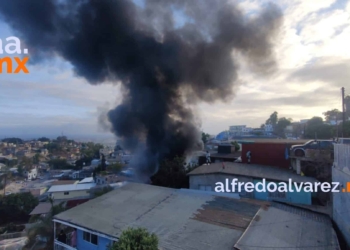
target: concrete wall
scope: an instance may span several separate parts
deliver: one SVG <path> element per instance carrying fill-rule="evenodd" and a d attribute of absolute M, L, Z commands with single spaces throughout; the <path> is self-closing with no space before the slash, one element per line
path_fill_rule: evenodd
<path fill-rule="evenodd" d="M 90 197 L 90 195 L 89 190 L 81 190 L 77 191 L 69 191 L 69 194 L 67 195 L 64 194 L 64 192 L 56 192 L 52 193 L 53 196 L 55 200 L 69 199 L 82 198 L 86 198 Z"/>
<path fill-rule="evenodd" d="M 215 191 L 216 183 L 219 182 L 224 183 L 225 186 L 226 179 L 228 179 L 229 187 L 231 191 L 231 183 L 232 179 L 236 178 L 239 180 L 236 182 L 250 182 L 255 183 L 263 181 L 260 179 L 255 179 L 251 177 L 237 176 L 233 175 L 221 174 L 208 174 L 206 175 L 198 175 L 190 176 L 190 189 L 200 190 L 200 186 L 211 187 L 211 191 Z M 309 192 L 296 192 L 293 190 L 295 192 L 287 192 L 284 198 L 272 198 L 276 200 L 300 204 L 312 205 L 312 194 Z M 250 192 L 245 192 L 243 191 L 239 193 L 242 197 L 253 198 L 263 200 L 273 200 L 269 196 L 268 192 L 256 192 L 258 191 Z M 266 184 L 267 186 L 269 182 L 267 180 Z M 235 191 L 238 193 L 238 190 Z M 208 189 L 205 190 L 209 191 Z"/>
<path fill-rule="evenodd" d="M 336 144 L 335 147 L 334 162 L 334 166 L 332 169 L 332 182 L 339 182 L 341 186 L 339 193 L 332 193 L 333 197 L 333 219 L 335 223 L 341 232 L 346 241 L 349 248 L 350 248 L 350 192 L 341 192 L 343 188 L 347 189 L 347 183 L 350 182 L 350 145 L 340 144 Z"/>
<path fill-rule="evenodd" d="M 77 230 L 77 249 L 90 250 L 105 250 L 107 249 L 107 245 L 111 243 L 111 240 L 98 236 L 98 245 L 95 245 L 91 243 L 84 240 L 83 237 L 83 231 L 81 230 Z"/>

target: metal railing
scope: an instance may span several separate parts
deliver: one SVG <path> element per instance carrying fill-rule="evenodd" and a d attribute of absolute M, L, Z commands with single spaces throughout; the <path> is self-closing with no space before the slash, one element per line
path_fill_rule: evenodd
<path fill-rule="evenodd" d="M 9 233 L 0 235 L 0 242 L 1 240 L 12 239 L 22 237 L 28 236 L 27 235 L 27 233 L 25 232 L 17 232 L 15 233 Z"/>
<path fill-rule="evenodd" d="M 70 246 L 58 241 L 59 240 L 55 240 L 54 243 L 54 250 L 77 250 L 77 248 L 75 248 L 71 246 Z"/>

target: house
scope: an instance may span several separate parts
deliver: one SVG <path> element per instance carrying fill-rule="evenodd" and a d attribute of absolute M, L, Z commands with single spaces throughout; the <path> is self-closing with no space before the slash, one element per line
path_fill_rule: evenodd
<path fill-rule="evenodd" d="M 226 162 L 224 163 L 214 163 L 210 165 L 203 165 L 188 173 L 190 180 L 190 189 L 214 191 L 218 182 L 223 183 L 229 182 L 230 184 L 233 179 L 237 179 L 237 182 L 241 182 L 243 183 L 250 182 L 255 184 L 260 183 L 265 179 L 265 187 L 271 182 L 278 184 L 282 182 L 288 183 L 290 178 L 294 183 L 308 182 L 315 183 L 317 179 L 298 175 L 289 170 L 269 166 L 265 166 L 253 164 L 244 164 L 238 163 Z M 238 188 L 234 191 L 240 194 L 240 196 L 250 198 L 262 200 L 275 200 L 300 204 L 312 205 L 312 195 L 317 196 L 315 193 L 301 191 L 296 193 L 294 189 L 292 192 L 267 192 L 269 191 L 262 192 L 255 190 L 252 192 L 245 191 L 243 186 L 240 193 Z"/>
<path fill-rule="evenodd" d="M 85 249 L 89 250 L 98 249 L 107 249 L 107 245 L 117 240 L 123 230 L 129 227 L 142 227 L 159 236 L 159 246 L 163 249 L 187 249 L 200 250 L 205 249 L 220 250 L 231 249 L 247 227 L 260 206 L 232 198 L 215 197 L 209 194 L 194 192 L 190 190 L 180 190 L 135 183 L 129 183 L 108 193 L 62 213 L 54 216 L 55 231 L 58 232 L 57 223 L 67 226 L 68 230 L 77 229 L 77 249 Z M 55 240 L 56 245 L 61 244 Z"/>
<path fill-rule="evenodd" d="M 64 249 L 106 250 L 108 245 L 116 241 L 124 229 L 141 227 L 158 236 L 159 242 L 159 249 L 176 250 L 184 249 L 199 250 L 231 250 L 236 246 L 243 250 L 258 249 L 251 246 L 259 246 L 258 240 L 268 249 L 273 246 L 282 247 L 272 249 L 305 249 L 298 246 L 314 245 L 334 245 L 334 248 L 326 249 L 338 249 L 337 239 L 329 219 L 325 216 L 319 216 L 315 213 L 301 208 L 296 208 L 271 202 L 243 199 L 233 195 L 226 197 L 219 196 L 214 193 L 196 190 L 180 189 L 173 189 L 137 183 L 128 183 L 100 197 L 99 197 L 59 214 L 54 217 L 54 232 L 64 230 L 68 233 L 77 229 L 77 247 L 74 248 L 55 240 L 55 247 L 60 246 Z M 278 230 L 277 236 L 267 235 L 273 230 Z M 259 223 L 260 227 L 251 226 L 254 223 Z M 274 219 L 273 214 L 282 215 Z M 324 221 L 319 221 L 320 217 Z M 261 224 L 260 220 L 265 220 Z M 250 239 L 254 244 L 250 244 Z"/>
<path fill-rule="evenodd" d="M 85 184 L 77 184 L 59 185 L 51 186 L 49 190 L 47 192 L 52 199 L 56 200 L 62 200 L 77 199 L 81 199 L 90 198 L 90 189 L 95 186 L 95 183 L 87 183 Z"/>
<path fill-rule="evenodd" d="M 256 215 L 256 219 L 251 221 L 251 223 L 237 243 L 234 245 L 234 249 L 241 250 L 266 249 L 319 249 L 336 250 L 340 249 L 338 239 L 335 231 L 332 227 L 332 220 L 326 215 L 317 213 L 304 209 L 277 203 L 272 203 L 268 209 L 259 209 Z"/>

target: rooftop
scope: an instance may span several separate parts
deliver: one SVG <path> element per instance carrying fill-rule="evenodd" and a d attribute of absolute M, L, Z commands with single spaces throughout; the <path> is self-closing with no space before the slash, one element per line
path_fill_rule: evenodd
<path fill-rule="evenodd" d="M 239 250 L 273 249 L 307 249 L 330 250 L 340 249 L 336 234 L 332 227 L 331 219 L 327 216 L 307 211 L 307 210 L 277 203 L 272 203 L 272 206 L 267 209 L 260 209 L 248 228 L 239 240 L 234 247 Z"/>
<path fill-rule="evenodd" d="M 55 216 L 56 221 L 64 221 L 76 226 L 83 227 L 113 237 L 118 237 L 125 228 L 132 227 L 142 227 L 155 234 L 159 237 L 159 246 L 165 249 L 174 250 L 185 249 L 200 250 L 204 249 L 219 250 L 231 249 L 238 240 L 264 202 L 255 201 L 249 202 L 238 199 L 216 196 L 202 192 L 191 192 L 191 190 L 180 190 L 135 183 L 129 183 L 102 196 Z"/>
<path fill-rule="evenodd" d="M 57 192 L 74 191 L 84 190 L 88 190 L 96 185 L 95 183 L 87 183 L 83 184 L 77 184 L 61 185 L 57 185 L 51 186 L 51 188 L 47 191 L 48 193 Z"/>
<path fill-rule="evenodd" d="M 50 202 L 40 202 L 33 210 L 30 214 L 31 215 L 35 215 L 46 214 L 50 212 L 52 206 Z M 56 201 L 52 204 L 54 205 L 58 205 L 60 203 Z"/>
<path fill-rule="evenodd" d="M 298 175 L 290 170 L 283 169 L 275 167 L 262 165 L 252 164 L 248 164 L 228 162 L 224 162 L 225 168 L 223 168 L 222 163 L 213 163 L 209 165 L 203 165 L 191 171 L 188 175 L 193 175 L 216 174 L 221 174 L 236 175 L 253 177 L 258 178 L 263 178 L 271 180 L 282 181 L 287 181 L 291 179 L 295 182 L 299 183 L 300 182 L 315 182 L 316 180 L 315 178 L 303 176 Z"/>
<path fill-rule="evenodd" d="M 78 184 L 91 183 L 95 182 L 94 181 L 93 177 L 88 177 L 86 178 L 85 178 L 82 180 L 78 182 Z"/>

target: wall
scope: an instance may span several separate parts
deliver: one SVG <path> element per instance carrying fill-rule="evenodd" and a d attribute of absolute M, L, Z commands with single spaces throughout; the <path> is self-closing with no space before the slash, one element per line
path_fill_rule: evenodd
<path fill-rule="evenodd" d="M 254 191 L 254 197 L 255 199 L 266 200 L 275 200 L 284 202 L 288 202 L 298 204 L 311 205 L 312 203 L 312 193 L 303 191 L 300 192 L 296 192 L 292 187 L 293 192 L 287 192 L 285 198 L 278 198 L 274 197 L 273 199 L 270 198 L 268 192 L 260 192 Z M 254 181 L 255 184 L 262 181 L 255 179 Z M 269 182 L 267 180 L 266 185 L 267 186 Z M 277 182 L 273 182 L 277 184 L 279 183 Z"/>
<path fill-rule="evenodd" d="M 251 177 L 238 176 L 225 174 L 208 174 L 204 175 L 190 175 L 190 189 L 196 189 L 196 190 L 200 189 L 200 186 L 211 186 L 211 191 L 215 191 L 216 183 L 220 182 L 225 184 L 226 179 L 230 180 L 229 181 L 229 187 L 231 191 L 231 183 L 232 179 L 236 178 L 239 180 L 236 182 L 255 182 L 253 183 L 261 182 L 261 179 L 254 179 Z M 286 199 L 274 199 L 277 200 L 287 202 L 310 205 L 312 204 L 312 194 L 304 191 L 298 193 L 294 191 L 286 194 Z M 268 196 L 268 192 L 259 192 L 256 191 L 252 192 L 242 192 L 239 194 L 243 197 L 252 198 L 263 200 L 272 200 Z M 267 184 L 270 182 L 266 182 L 266 186 Z"/>
<path fill-rule="evenodd" d="M 111 240 L 98 236 L 98 245 L 91 244 L 91 243 L 84 240 L 83 237 L 83 231 L 81 230 L 77 230 L 77 249 L 80 250 L 105 250 L 107 249 L 107 245 L 111 243 Z"/>
<path fill-rule="evenodd" d="M 333 219 L 335 223 L 341 232 L 347 243 L 348 247 L 350 247 L 350 200 L 350 193 L 338 192 L 340 193 L 333 193 Z M 335 150 L 334 155 L 334 166 L 332 169 L 332 182 L 340 182 L 340 185 L 344 186 L 340 188 L 346 188 L 348 182 L 350 182 L 350 145 L 336 144 L 334 147 Z"/>
<path fill-rule="evenodd" d="M 251 164 L 255 164 L 273 166 L 284 168 L 289 168 L 291 164 L 290 163 L 290 159 L 285 159 L 285 151 L 287 146 L 288 150 L 291 146 L 298 143 L 261 143 L 255 142 L 257 143 L 252 143 L 242 144 L 242 162 L 247 164 L 247 159 L 246 154 L 249 150 L 252 153 Z"/>
<path fill-rule="evenodd" d="M 244 182 L 253 181 L 253 179 L 249 177 L 237 176 L 225 174 L 208 174 L 206 175 L 191 175 L 190 178 L 190 189 L 194 189 L 198 190 L 200 185 L 205 186 L 211 186 L 211 191 L 215 191 L 216 183 L 219 182 L 225 183 L 226 179 L 229 179 L 229 183 L 231 182 L 233 178 L 237 178 L 239 182 Z M 253 193 L 246 193 L 243 197 L 253 198 Z"/>
<path fill-rule="evenodd" d="M 77 191 L 69 191 L 69 193 L 68 195 L 64 195 L 64 192 L 56 192 L 52 193 L 55 200 L 67 199 L 80 198 L 89 198 L 90 196 L 89 190 L 81 190 Z"/>

